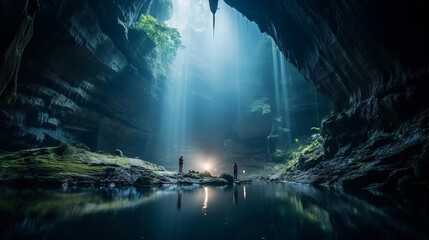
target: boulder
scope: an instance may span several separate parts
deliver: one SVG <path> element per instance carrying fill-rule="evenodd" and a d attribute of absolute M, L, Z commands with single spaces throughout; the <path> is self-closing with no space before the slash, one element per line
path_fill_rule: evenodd
<path fill-rule="evenodd" d="M 205 172 L 199 174 L 200 176 L 204 178 L 208 177 L 212 177 L 212 175 L 210 174 L 211 173 L 206 170 Z"/>
<path fill-rule="evenodd" d="M 90 148 L 86 145 L 84 143 L 78 142 L 74 142 L 72 146 L 77 147 L 75 148 L 83 149 L 87 151 L 90 151 Z"/>
<path fill-rule="evenodd" d="M 228 185 L 229 183 L 228 181 L 223 178 L 205 178 L 199 183 L 203 185 L 217 186 L 221 186 Z"/>
<path fill-rule="evenodd" d="M 117 156 L 124 157 L 123 152 L 121 150 L 117 149 L 115 151 L 115 155 Z"/>
<path fill-rule="evenodd" d="M 219 177 L 220 178 L 226 180 L 230 185 L 233 184 L 233 176 L 226 173 L 222 173 Z"/>

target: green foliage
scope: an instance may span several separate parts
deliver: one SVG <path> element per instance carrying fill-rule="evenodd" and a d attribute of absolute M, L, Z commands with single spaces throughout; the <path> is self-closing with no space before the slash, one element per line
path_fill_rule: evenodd
<path fill-rule="evenodd" d="M 313 151 L 319 146 L 323 146 L 324 142 L 323 140 L 318 139 L 316 140 L 312 143 L 309 145 L 305 147 L 304 148 L 301 152 L 303 154 L 305 154 Z"/>
<path fill-rule="evenodd" d="M 317 137 L 312 136 L 311 138 L 305 138 L 300 141 L 300 144 L 294 144 L 288 151 L 285 155 L 285 161 L 281 168 L 284 173 L 290 171 L 301 168 L 303 163 L 299 163 L 303 158 L 305 162 L 304 165 L 308 165 L 307 163 L 316 159 L 317 160 L 322 153 L 323 155 L 323 149 L 322 147 L 324 143 L 324 139 L 318 134 L 313 134 Z M 296 137 L 295 141 L 296 143 L 299 141 Z"/>
<path fill-rule="evenodd" d="M 142 14 L 139 21 L 137 23 L 137 28 L 145 32 L 152 41 L 163 51 L 169 54 L 176 55 L 177 50 L 181 47 L 184 47 L 182 43 L 181 36 L 178 30 L 175 28 L 168 27 L 165 23 L 159 21 L 155 18 L 153 16 Z"/>

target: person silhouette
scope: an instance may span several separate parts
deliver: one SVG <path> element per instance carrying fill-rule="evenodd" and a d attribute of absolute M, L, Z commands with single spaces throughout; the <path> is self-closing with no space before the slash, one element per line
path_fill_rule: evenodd
<path fill-rule="evenodd" d="M 232 165 L 234 176 L 234 180 L 237 180 L 237 177 L 238 173 L 237 175 L 238 171 L 238 168 L 237 163 L 235 163 Z"/>
<path fill-rule="evenodd" d="M 182 173 L 183 169 L 184 159 L 182 154 L 179 159 L 179 172 Z"/>

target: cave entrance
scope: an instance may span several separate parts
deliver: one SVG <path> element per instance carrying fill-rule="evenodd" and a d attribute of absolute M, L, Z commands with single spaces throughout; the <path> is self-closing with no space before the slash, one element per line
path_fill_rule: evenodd
<path fill-rule="evenodd" d="M 281 161 L 291 147 L 304 144 L 303 140 L 317 136 L 321 119 L 331 110 L 328 101 L 311 87 L 293 65 L 288 62 L 269 36 L 261 32 L 256 24 L 249 21 L 237 11 L 220 0 L 216 14 L 216 28 L 214 29 L 212 14 L 208 0 L 191 1 L 181 0 L 173 0 L 173 9 L 171 17 L 166 23 L 169 27 L 177 28 L 181 35 L 184 48 L 179 49 L 168 80 L 168 89 L 162 109 L 161 137 L 157 147 L 157 156 L 168 161 L 161 164 L 176 169 L 176 158 L 180 155 L 185 155 L 189 160 L 187 167 L 191 169 L 203 170 L 209 166 L 211 171 L 227 171 L 232 163 L 246 161 L 250 166 L 252 162 Z"/>

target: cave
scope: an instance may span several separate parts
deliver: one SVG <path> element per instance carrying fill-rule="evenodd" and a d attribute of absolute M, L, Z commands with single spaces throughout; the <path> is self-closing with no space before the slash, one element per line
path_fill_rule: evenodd
<path fill-rule="evenodd" d="M 313 239 L 317 238 L 340 239 L 427 239 L 429 178 L 429 46 L 427 7 L 423 1 L 233 0 L 0 0 L 0 239 L 120 239 Z"/>

